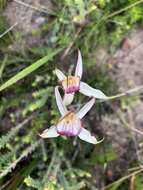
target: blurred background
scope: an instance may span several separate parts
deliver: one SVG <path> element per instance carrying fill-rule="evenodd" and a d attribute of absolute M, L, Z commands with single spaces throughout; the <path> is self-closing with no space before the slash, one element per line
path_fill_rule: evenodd
<path fill-rule="evenodd" d="M 128 89 L 136 88 L 143 84 L 143 0 L 54 0 L 0 0 L 0 190 L 115 190 L 143 190 L 143 166 L 143 91 L 138 91 L 113 100 L 102 102 L 98 100 L 92 109 L 83 120 L 84 126 L 96 136 L 98 140 L 104 137 L 104 141 L 97 145 L 89 144 L 77 138 L 70 138 L 60 137 L 52 139 L 42 139 L 37 135 L 55 123 L 58 119 L 60 115 L 55 102 L 54 87 L 58 84 L 57 79 L 53 72 L 56 67 L 67 73 L 71 73 L 74 71 L 77 59 L 77 50 L 80 49 L 83 57 L 84 72 L 83 77 L 84 81 L 96 88 L 102 90 L 106 95 L 111 96 L 122 92 L 126 93 Z M 89 99 L 81 94 L 77 94 L 72 105 L 68 108 L 78 110 Z"/>

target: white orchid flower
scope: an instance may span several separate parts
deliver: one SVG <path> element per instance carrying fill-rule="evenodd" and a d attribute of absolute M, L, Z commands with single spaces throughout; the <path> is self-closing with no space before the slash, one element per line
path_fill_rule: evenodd
<path fill-rule="evenodd" d="M 55 88 L 55 93 L 57 105 L 60 112 L 62 116 L 61 117 L 56 125 L 52 126 L 48 129 L 44 130 L 42 134 L 40 136 L 43 138 L 48 138 L 62 136 L 72 137 L 77 136 L 82 140 L 87 142 L 89 143 L 96 144 L 101 142 L 102 140 L 101 141 L 97 141 L 95 137 L 91 135 L 91 133 L 87 130 L 84 128 L 83 128 L 81 120 L 92 107 L 94 105 L 95 101 L 95 99 L 93 98 L 87 103 L 84 105 L 80 111 L 76 113 L 72 111 L 68 111 L 63 102 L 59 92 L 58 87 Z"/>
<path fill-rule="evenodd" d="M 82 57 L 79 49 L 78 52 L 78 58 L 75 72 L 74 76 L 65 76 L 62 71 L 58 70 L 60 69 L 55 69 L 54 72 L 57 76 L 60 82 L 65 93 L 64 97 L 64 101 L 63 99 L 65 105 L 69 105 L 72 102 L 74 95 L 75 92 L 79 92 L 78 91 L 87 96 L 92 97 L 99 99 L 107 99 L 108 97 L 101 91 L 97 89 L 95 89 L 90 86 L 86 83 L 81 81 L 83 70 L 82 61 Z"/>

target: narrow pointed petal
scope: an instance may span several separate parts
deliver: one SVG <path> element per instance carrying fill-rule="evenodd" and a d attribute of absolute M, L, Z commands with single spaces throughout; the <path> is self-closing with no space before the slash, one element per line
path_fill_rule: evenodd
<path fill-rule="evenodd" d="M 108 97 L 101 91 L 97 89 L 92 88 L 92 87 L 87 84 L 83 82 L 80 82 L 80 90 L 79 91 L 83 94 L 90 97 L 94 97 L 98 99 L 107 99 Z"/>
<path fill-rule="evenodd" d="M 82 129 L 78 136 L 79 136 L 80 139 L 89 143 L 96 144 L 97 144 L 103 141 L 103 138 L 101 141 L 97 141 L 97 139 L 93 136 L 92 136 L 90 132 L 84 128 L 82 128 Z"/>
<path fill-rule="evenodd" d="M 64 80 L 66 77 L 63 73 L 63 72 L 58 69 L 55 69 L 54 72 L 57 76 L 60 81 Z"/>
<path fill-rule="evenodd" d="M 91 109 L 95 102 L 95 98 L 93 98 L 83 106 L 77 114 L 80 119 L 82 119 L 90 109 Z"/>
<path fill-rule="evenodd" d="M 55 93 L 57 105 L 60 112 L 63 117 L 67 112 L 67 110 L 64 104 L 63 103 L 61 96 L 58 89 L 58 85 L 56 88 L 55 86 Z"/>
<path fill-rule="evenodd" d="M 74 93 L 70 94 L 65 93 L 64 95 L 63 102 L 64 105 L 67 106 L 71 104 L 74 98 Z"/>
<path fill-rule="evenodd" d="M 83 71 L 83 70 L 82 66 L 83 68 L 82 63 L 82 58 L 80 50 L 78 50 L 78 57 L 77 64 L 75 72 L 75 76 L 79 76 L 81 79 Z"/>
<path fill-rule="evenodd" d="M 40 136 L 43 138 L 47 138 L 58 137 L 59 135 L 56 130 L 56 127 L 54 126 L 52 126 L 48 129 L 44 130 L 42 134 Z"/>

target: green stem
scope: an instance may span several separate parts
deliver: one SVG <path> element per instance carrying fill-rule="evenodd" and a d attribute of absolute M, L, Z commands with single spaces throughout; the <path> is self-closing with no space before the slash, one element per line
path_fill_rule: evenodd
<path fill-rule="evenodd" d="M 143 0 L 140 0 L 122 9 L 110 14 L 109 15 L 104 18 L 107 19 L 108 19 L 121 13 L 139 4 L 143 2 Z"/>
<path fill-rule="evenodd" d="M 141 86 L 138 86 L 134 88 L 128 90 L 122 93 L 116 94 L 117 95 L 107 97 L 107 99 L 103 100 L 99 101 L 101 102 L 104 102 L 110 100 L 111 100 L 125 96 L 127 96 L 131 94 L 139 91 L 143 89 L 143 85 L 139 85 Z"/>

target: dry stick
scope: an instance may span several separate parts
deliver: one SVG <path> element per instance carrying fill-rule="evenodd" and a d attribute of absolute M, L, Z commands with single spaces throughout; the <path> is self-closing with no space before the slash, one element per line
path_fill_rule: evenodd
<path fill-rule="evenodd" d="M 35 10 L 41 12 L 48 14 L 50 14 L 42 8 L 39 8 L 32 5 L 26 3 L 19 0 L 12 0 L 15 2 L 20 4 L 24 6 Z"/>
<path fill-rule="evenodd" d="M 82 29 L 82 27 L 80 27 L 75 35 L 74 39 L 73 40 L 66 49 L 63 54 L 61 58 L 62 61 L 67 55 L 72 47 L 74 43 L 78 37 Z"/>
<path fill-rule="evenodd" d="M 141 131 L 137 129 L 134 127 L 134 128 L 129 126 L 129 125 L 121 115 L 121 114 L 118 113 L 118 116 L 123 124 L 128 128 L 137 133 L 141 135 L 143 135 L 143 131 Z"/>
<path fill-rule="evenodd" d="M 129 184 L 129 190 L 135 190 L 136 186 L 136 184 L 135 179 L 136 181 L 135 175 L 133 175 L 130 177 Z"/>
<path fill-rule="evenodd" d="M 22 18 L 19 22 L 15 22 L 13 25 L 0 35 L 0 39 L 1 38 L 6 35 L 6 34 L 12 30 L 13 30 L 14 26 L 15 27 L 22 22 L 23 22 L 24 18 Z"/>
<path fill-rule="evenodd" d="M 141 131 L 140 131 L 134 127 L 134 122 L 132 118 L 132 114 L 131 111 L 128 110 L 128 114 L 130 122 L 130 126 L 126 121 L 125 118 L 122 118 L 124 117 L 120 114 L 118 114 L 119 117 L 122 123 L 127 127 L 133 131 L 131 132 L 136 132 L 142 135 L 143 135 L 143 132 Z M 132 134 L 132 139 L 133 139 L 136 151 L 136 153 L 139 165 L 139 168 L 142 168 L 143 166 L 141 162 L 141 157 L 138 150 L 137 143 L 136 139 L 133 133 Z"/>
<path fill-rule="evenodd" d="M 141 131 L 134 127 L 133 123 L 134 123 L 130 114 L 132 113 L 128 113 L 128 114 L 130 118 L 131 124 L 132 122 L 131 128 L 129 125 L 124 119 L 124 121 L 122 119 L 122 122 L 124 122 L 124 124 L 133 131 L 141 135 L 143 135 L 143 131 Z"/>
<path fill-rule="evenodd" d="M 130 128 L 128 124 L 121 116 L 121 115 L 118 114 L 119 117 L 121 121 L 126 127 L 131 129 L 133 131 L 141 135 L 143 135 L 143 131 L 141 131 L 136 128 Z M 118 123 L 114 120 L 108 119 L 110 118 L 105 117 L 105 119 L 104 117 L 105 121 L 111 124 L 116 124 Z"/>
<path fill-rule="evenodd" d="M 4 36 L 16 26 L 20 23 L 16 22 L 14 24 L 1 34 L 0 33 L 0 38 L 2 38 Z"/>
<path fill-rule="evenodd" d="M 122 182 L 123 181 L 133 176 L 134 175 L 136 175 L 142 172 L 143 170 L 143 168 L 140 168 L 140 169 L 134 172 L 123 177 L 116 181 L 111 184 L 108 185 L 103 188 L 103 190 L 105 190 L 113 186 L 114 185 L 115 185 Z"/>
<path fill-rule="evenodd" d="M 45 12 L 43 13 L 49 14 L 48 12 L 43 9 L 44 8 L 39 8 L 28 4 L 24 2 L 17 0 L 12 0 L 15 1 L 17 3 L 18 3 L 22 5 L 35 10 L 41 12 Z M 1 34 L 0 33 L 0 38 L 1 38 L 7 34 L 9 32 L 16 26 L 21 22 L 24 20 L 22 19 L 21 21 L 17 22 L 16 22 L 4 32 Z M 52 14 L 51 12 L 50 15 L 51 14 Z"/>
<path fill-rule="evenodd" d="M 133 131 L 141 135 L 143 135 L 143 131 L 141 131 L 135 128 L 132 128 Z"/>
<path fill-rule="evenodd" d="M 133 132 L 132 134 L 132 139 L 133 139 L 136 151 L 138 162 L 140 166 L 141 167 L 142 167 L 141 158 L 140 153 L 139 155 L 138 145 L 135 134 Z M 134 123 L 132 114 L 131 110 L 128 109 L 127 112 L 129 120 L 130 128 L 133 129 L 135 128 L 135 123 Z"/>
<path fill-rule="evenodd" d="M 139 134 L 143 133 L 141 132 L 134 127 L 134 122 L 132 118 L 132 115 L 130 114 L 132 114 L 130 110 L 128 110 L 129 124 L 128 124 L 123 116 L 123 114 L 121 112 L 117 113 L 120 119 L 124 126 L 131 130 L 135 132 L 137 130 Z M 133 133 L 131 133 L 133 141 L 134 141 L 134 143 L 136 151 L 137 157 L 140 167 L 141 168 L 142 168 L 141 159 L 141 158 L 138 151 L 137 144 L 135 137 Z"/>

